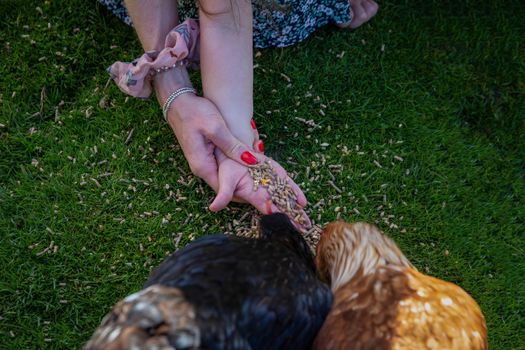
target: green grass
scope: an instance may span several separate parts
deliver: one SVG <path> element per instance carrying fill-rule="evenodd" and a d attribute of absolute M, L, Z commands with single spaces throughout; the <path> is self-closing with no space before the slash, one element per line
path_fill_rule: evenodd
<path fill-rule="evenodd" d="M 294 48 L 262 50 L 255 62 L 255 116 L 269 153 L 296 174 L 312 205 L 323 198 L 326 204 L 312 211 L 312 219 L 321 224 L 336 219 L 336 206 L 347 221 L 365 220 L 376 223 L 395 239 L 419 269 L 462 286 L 480 303 L 488 323 L 491 349 L 525 349 L 525 83 L 525 10 L 521 1 L 456 2 L 415 0 L 384 4 L 376 20 L 354 32 L 325 27 Z M 193 235 L 229 230 L 228 224 L 241 217 L 249 208 L 238 205 L 216 215 L 205 209 L 213 193 L 192 175 L 155 102 L 127 99 L 112 83 L 108 87 L 105 68 L 115 60 L 127 60 L 141 54 L 134 32 L 93 1 L 67 1 L 1 1 L 0 46 L 3 55 L 0 70 L 0 265 L 0 348 L 77 348 L 86 340 L 115 301 L 140 288 L 150 270 L 175 248 L 174 239 L 182 232 L 184 244 Z M 342 165 L 342 172 L 332 171 L 343 193 L 340 197 L 327 182 L 330 178 L 327 165 Z M 322 127 L 311 131 L 296 117 L 313 120 Z M 39 255 L 53 241 L 59 251 Z M 319 176 L 316 181 L 308 181 L 305 167 L 310 166 L 310 177 Z M 187 199 L 166 199 L 172 191 Z M 134 129 L 131 142 L 125 143 L 129 131 Z M 282 72 L 291 78 L 291 86 L 282 78 Z M 171 217 L 167 225 L 161 222 L 169 213 Z M 108 107 L 98 105 L 103 97 Z"/>

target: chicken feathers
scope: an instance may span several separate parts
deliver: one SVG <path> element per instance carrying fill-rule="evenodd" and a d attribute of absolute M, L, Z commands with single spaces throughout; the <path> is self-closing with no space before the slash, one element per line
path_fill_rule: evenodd
<path fill-rule="evenodd" d="M 409 262 L 392 240 L 382 234 L 376 226 L 363 223 L 349 224 L 339 222 L 331 224 L 323 231 L 316 260 L 320 275 L 331 283 L 335 298 L 332 309 L 315 341 L 314 349 L 335 349 L 420 350 L 429 349 L 468 350 L 488 350 L 485 320 L 477 303 L 462 289 L 456 285 L 420 273 Z"/>
<path fill-rule="evenodd" d="M 332 295 L 328 287 L 316 278 L 313 259 L 307 245 L 284 214 L 275 214 L 261 219 L 261 239 L 252 239 L 219 234 L 204 237 L 189 244 L 183 249 L 171 255 L 153 272 L 145 285 L 145 289 L 117 305 L 94 335 L 85 349 L 125 349 L 114 344 L 129 344 L 129 340 L 121 339 L 137 333 L 133 344 L 142 341 L 142 348 L 148 349 L 147 344 L 162 344 L 167 349 L 309 349 L 329 310 L 332 302 Z M 138 308 L 145 312 L 143 316 L 123 311 L 137 309 L 137 304 L 144 303 L 149 307 Z M 103 334 L 106 343 L 99 341 Z M 151 339 L 157 337 L 156 343 Z"/>

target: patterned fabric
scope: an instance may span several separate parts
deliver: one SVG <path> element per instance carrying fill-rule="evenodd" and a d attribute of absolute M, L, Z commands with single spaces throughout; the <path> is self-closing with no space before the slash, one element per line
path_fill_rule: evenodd
<path fill-rule="evenodd" d="M 340 23 L 348 23 L 351 19 L 349 0 L 280 0 L 279 10 L 254 4 L 253 8 L 254 24 L 253 30 L 254 46 L 259 48 L 274 47 L 283 47 L 295 44 L 303 40 L 317 29 L 327 24 Z M 124 0 L 98 0 L 126 24 L 133 25 L 124 5 Z M 194 0 L 178 0 L 178 10 L 181 21 L 188 18 L 197 18 L 198 12 Z"/>
<path fill-rule="evenodd" d="M 199 29 L 198 22 L 192 19 L 188 19 L 172 29 L 167 35 L 165 41 L 165 47 L 160 51 L 147 51 L 139 58 L 131 62 L 116 62 L 107 69 L 111 77 L 123 92 L 135 97 L 144 98 L 148 98 L 152 91 L 151 80 L 154 74 L 179 66 L 193 64 L 198 64 L 199 57 L 197 48 L 199 37 Z"/>

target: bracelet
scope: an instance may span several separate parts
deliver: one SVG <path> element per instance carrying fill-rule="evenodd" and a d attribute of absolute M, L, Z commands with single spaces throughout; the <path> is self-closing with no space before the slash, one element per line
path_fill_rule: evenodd
<path fill-rule="evenodd" d="M 172 103 L 175 99 L 181 95 L 188 93 L 192 93 L 195 94 L 197 93 L 195 89 L 191 87 L 184 87 L 176 90 L 170 94 L 164 103 L 162 109 L 163 115 L 166 122 L 167 122 L 167 113 Z"/>
<path fill-rule="evenodd" d="M 149 71 L 149 77 L 152 78 L 156 76 L 156 75 L 164 72 L 177 67 L 188 66 L 190 62 L 186 59 L 173 63 L 171 66 L 162 66 L 159 68 L 154 68 Z"/>

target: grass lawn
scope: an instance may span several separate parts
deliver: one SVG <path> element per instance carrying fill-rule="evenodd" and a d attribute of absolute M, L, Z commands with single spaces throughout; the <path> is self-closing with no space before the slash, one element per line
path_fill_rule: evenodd
<path fill-rule="evenodd" d="M 375 222 L 396 241 L 420 270 L 460 285 L 478 301 L 487 319 L 491 349 L 525 349 L 525 9 L 522 1 L 411 1 L 384 3 L 376 20 L 354 32 L 326 27 L 292 48 L 259 50 L 255 62 L 255 117 L 269 153 L 294 174 L 309 198 L 312 220 L 321 225 L 339 216 L 348 221 Z M 0 1 L 0 243 L 0 349 L 44 348 L 67 349 L 80 347 L 116 301 L 141 287 L 152 267 L 192 237 L 249 226 L 248 206 L 236 205 L 216 215 L 206 209 L 213 193 L 191 173 L 155 101 L 128 100 L 108 79 L 105 68 L 116 60 L 130 60 L 142 53 L 134 32 L 93 1 Z M 311 120 L 320 127 L 310 128 L 303 120 Z M 327 183 L 334 178 L 340 193 Z"/>

